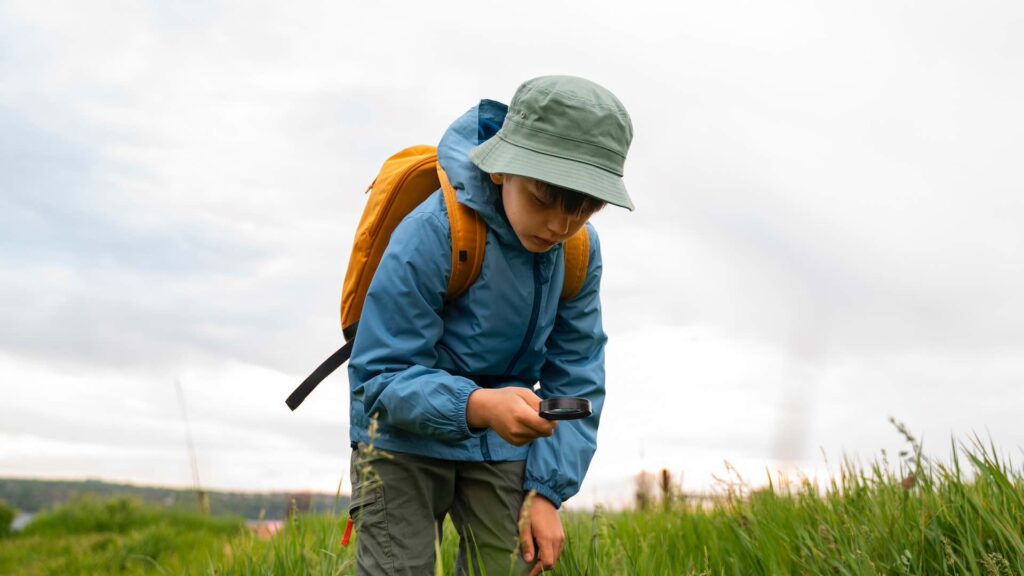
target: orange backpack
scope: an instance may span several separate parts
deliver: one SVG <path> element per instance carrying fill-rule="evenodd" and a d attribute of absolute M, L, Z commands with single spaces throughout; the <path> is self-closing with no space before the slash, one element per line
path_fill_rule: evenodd
<path fill-rule="evenodd" d="M 436 147 L 422 145 L 407 148 L 388 158 L 367 190 L 369 197 L 358 227 L 344 282 L 341 304 L 341 324 L 346 343 L 326 360 L 296 388 L 285 402 L 294 411 L 316 386 L 350 357 L 358 323 L 368 288 L 393 231 L 405 216 L 440 187 L 442 191 L 450 225 L 452 269 L 447 288 L 446 302 L 455 300 L 465 292 L 477 278 L 481 269 L 486 243 L 486 225 L 473 209 L 456 202 L 456 192 L 437 160 Z M 585 227 L 564 243 L 565 276 L 560 301 L 571 299 L 578 293 L 584 281 L 589 262 L 589 237 Z"/>

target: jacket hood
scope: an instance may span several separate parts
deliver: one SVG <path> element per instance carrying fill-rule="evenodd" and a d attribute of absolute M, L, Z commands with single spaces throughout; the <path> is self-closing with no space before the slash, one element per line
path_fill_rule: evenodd
<path fill-rule="evenodd" d="M 495 135 L 502 125 L 508 110 L 507 105 L 496 101 L 484 99 L 456 120 L 447 130 L 438 145 L 438 160 L 456 191 L 457 201 L 469 207 L 479 214 L 485 222 L 504 242 L 521 247 L 521 243 L 505 217 L 499 199 L 499 188 L 490 179 L 489 175 L 473 164 L 468 155 L 469 151 Z"/>

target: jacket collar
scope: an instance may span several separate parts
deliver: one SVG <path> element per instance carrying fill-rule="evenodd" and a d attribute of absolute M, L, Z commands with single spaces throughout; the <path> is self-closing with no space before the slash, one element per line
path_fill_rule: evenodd
<path fill-rule="evenodd" d="M 502 243 L 507 244 L 522 252 L 528 252 L 522 245 L 507 219 L 502 206 L 499 187 L 491 181 L 490 176 L 472 163 L 468 156 L 470 150 L 495 135 L 502 126 L 509 106 L 496 101 L 484 99 L 456 120 L 444 134 L 438 146 L 438 160 L 456 191 L 457 202 L 472 208 L 494 232 Z M 559 245 L 540 255 L 542 282 L 546 283 L 550 275 L 550 266 L 563 246 Z"/>
<path fill-rule="evenodd" d="M 491 137 L 500 129 L 508 109 L 506 105 L 496 101 L 485 99 L 465 113 L 448 128 L 438 146 L 438 160 L 456 191 L 457 201 L 473 209 L 498 236 L 504 242 L 522 248 L 504 213 L 500 200 L 500 189 L 491 181 L 489 176 L 469 160 L 468 155 L 470 150 Z"/>

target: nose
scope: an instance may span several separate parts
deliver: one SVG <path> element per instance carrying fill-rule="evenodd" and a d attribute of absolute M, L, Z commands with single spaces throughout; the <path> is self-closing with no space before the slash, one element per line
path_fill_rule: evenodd
<path fill-rule="evenodd" d="M 549 220 L 549 229 L 553 232 L 559 235 L 564 235 L 568 232 L 571 223 L 572 217 L 561 210 L 557 209 Z"/>

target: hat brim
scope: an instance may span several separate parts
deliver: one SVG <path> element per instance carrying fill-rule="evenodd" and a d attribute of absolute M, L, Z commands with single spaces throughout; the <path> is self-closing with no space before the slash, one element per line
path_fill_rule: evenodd
<path fill-rule="evenodd" d="M 511 174 L 530 177 L 591 196 L 603 201 L 633 211 L 634 206 L 627 193 L 621 177 L 596 166 L 534 151 L 514 144 L 502 138 L 500 132 L 469 152 L 469 157 L 474 164 L 487 173 Z"/>

